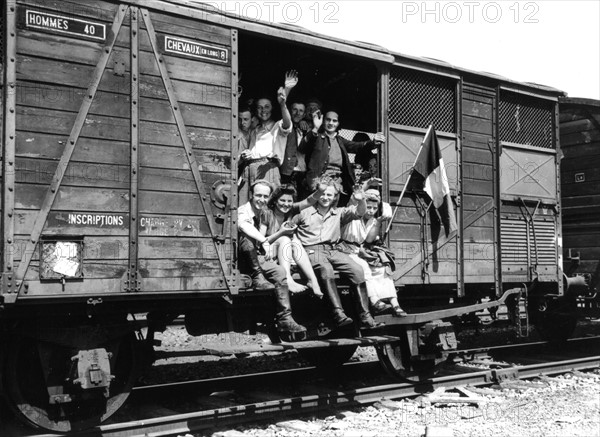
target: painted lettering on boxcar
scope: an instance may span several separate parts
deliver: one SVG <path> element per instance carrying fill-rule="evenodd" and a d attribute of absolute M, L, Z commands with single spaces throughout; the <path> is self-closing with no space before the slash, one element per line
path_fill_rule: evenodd
<path fill-rule="evenodd" d="M 191 40 L 178 38 L 164 35 L 164 43 L 163 48 L 165 53 L 191 58 L 208 60 L 223 63 L 229 63 L 229 53 L 228 49 L 220 47 L 212 46 Z"/>
<path fill-rule="evenodd" d="M 139 223 L 139 236 L 201 236 L 206 233 L 203 231 L 201 221 L 197 218 L 193 218 L 166 216 L 150 217 L 152 216 L 141 216 Z"/>
<path fill-rule="evenodd" d="M 58 15 L 29 9 L 25 9 L 21 14 L 20 19 L 20 24 L 28 29 L 41 30 L 47 32 L 65 34 L 102 41 L 106 40 L 106 25 L 102 23 L 79 19 L 72 17 L 62 15 Z"/>
<path fill-rule="evenodd" d="M 128 224 L 128 214 L 116 213 L 87 213 L 65 212 L 50 212 L 47 221 L 49 227 L 86 227 L 109 228 L 125 228 Z"/>

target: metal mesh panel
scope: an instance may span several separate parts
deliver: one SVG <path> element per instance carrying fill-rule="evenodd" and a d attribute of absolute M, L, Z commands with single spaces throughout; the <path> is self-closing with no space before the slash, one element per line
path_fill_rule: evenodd
<path fill-rule="evenodd" d="M 534 146 L 545 148 L 554 148 L 553 121 L 553 103 L 548 101 L 529 97 L 510 92 L 502 92 L 499 108 L 500 136 L 501 141 Z"/>
<path fill-rule="evenodd" d="M 456 133 L 456 82 L 448 78 L 413 70 L 396 68 L 392 70 L 390 77 L 390 123 L 422 128 L 427 128 L 431 123 L 439 131 Z"/>

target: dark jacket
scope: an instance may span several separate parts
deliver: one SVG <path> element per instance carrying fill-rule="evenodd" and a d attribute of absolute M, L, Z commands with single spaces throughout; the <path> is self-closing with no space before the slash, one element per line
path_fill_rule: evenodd
<path fill-rule="evenodd" d="M 305 154 L 307 168 L 306 183 L 309 189 L 315 189 L 317 180 L 326 170 L 329 162 L 329 142 L 325 133 L 321 133 L 315 134 L 311 129 L 303 138 L 298 147 L 298 151 Z M 354 172 L 347 153 L 357 153 L 362 149 L 366 147 L 374 148 L 376 144 L 372 141 L 355 142 L 347 140 L 337 135 L 336 138 L 340 147 L 343 162 L 342 173 L 342 183 L 344 192 L 349 194 L 352 193 L 355 182 Z"/>

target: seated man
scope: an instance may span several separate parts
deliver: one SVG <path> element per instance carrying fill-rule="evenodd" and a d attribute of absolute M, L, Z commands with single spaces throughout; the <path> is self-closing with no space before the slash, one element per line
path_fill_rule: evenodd
<path fill-rule="evenodd" d="M 337 244 L 341 235 L 340 230 L 342 225 L 361 217 L 366 212 L 366 203 L 360 191 L 353 194 L 353 198 L 358 201 L 357 205 L 344 208 L 332 207 L 340 191 L 340 184 L 327 177 L 319 179 L 318 184 L 323 184 L 327 187 L 315 206 L 308 207 L 293 218 L 292 223 L 297 225 L 296 234 L 298 239 L 305 247 L 314 270 L 321 280 L 322 291 L 328 298 L 332 306 L 334 323 L 339 327 L 351 324 L 352 320 L 344 312 L 335 282 L 334 269 L 338 271 L 340 275 L 350 280 L 361 328 L 371 328 L 379 326 L 372 317 L 369 311 L 369 304 L 363 269 L 352 260 L 347 254 L 337 250 Z"/>
<path fill-rule="evenodd" d="M 270 290 L 274 288 L 277 305 L 276 319 L 278 332 L 284 334 L 292 340 L 302 340 L 306 334 L 306 328 L 296 323 L 291 314 L 291 305 L 286 273 L 284 269 L 274 262 L 265 259 L 264 255 L 259 255 L 259 247 L 266 254 L 270 254 L 269 239 L 259 232 L 261 218 L 272 191 L 272 185 L 267 180 L 257 180 L 250 188 L 250 200 L 238 209 L 239 247 L 239 264 L 241 272 L 251 275 L 254 289 L 261 290 Z M 266 280 L 264 275 L 272 281 L 274 286 Z"/>

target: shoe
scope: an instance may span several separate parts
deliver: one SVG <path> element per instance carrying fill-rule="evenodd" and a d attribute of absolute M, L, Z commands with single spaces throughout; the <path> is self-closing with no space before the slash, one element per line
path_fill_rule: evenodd
<path fill-rule="evenodd" d="M 404 317 L 408 315 L 400 306 L 395 306 L 392 308 L 392 312 L 393 316 L 398 317 Z"/>
<path fill-rule="evenodd" d="M 336 310 L 335 312 L 334 310 L 333 320 L 337 328 L 353 324 L 353 320 L 345 314 L 343 310 Z"/>
<path fill-rule="evenodd" d="M 266 279 L 262 273 L 259 273 L 253 277 L 252 280 L 252 286 L 255 290 L 262 291 L 270 291 L 275 290 L 275 285 L 274 285 L 267 280 Z"/>
<path fill-rule="evenodd" d="M 334 279 L 329 279 L 324 281 L 323 282 L 322 291 L 329 301 L 332 307 L 332 312 L 333 320 L 337 328 L 352 324 L 353 320 L 345 314 L 342 305 L 339 295 L 337 291 L 337 287 Z"/>
<path fill-rule="evenodd" d="M 386 303 L 379 299 L 376 303 L 371 305 L 371 313 L 377 315 L 386 313 L 391 311 L 392 310 L 392 306 L 391 305 Z"/>
<path fill-rule="evenodd" d="M 370 329 L 379 327 L 384 325 L 384 323 L 376 322 L 369 311 L 369 303 L 367 290 L 365 282 L 360 284 L 351 284 L 351 290 L 353 291 L 356 309 L 360 322 L 360 328 L 365 329 Z"/>
<path fill-rule="evenodd" d="M 280 337 L 286 341 L 300 341 L 306 339 L 306 328 L 295 321 L 292 316 L 290 297 L 290 294 L 287 285 L 278 284 L 274 293 L 276 304 L 276 321 L 277 331 Z"/>

